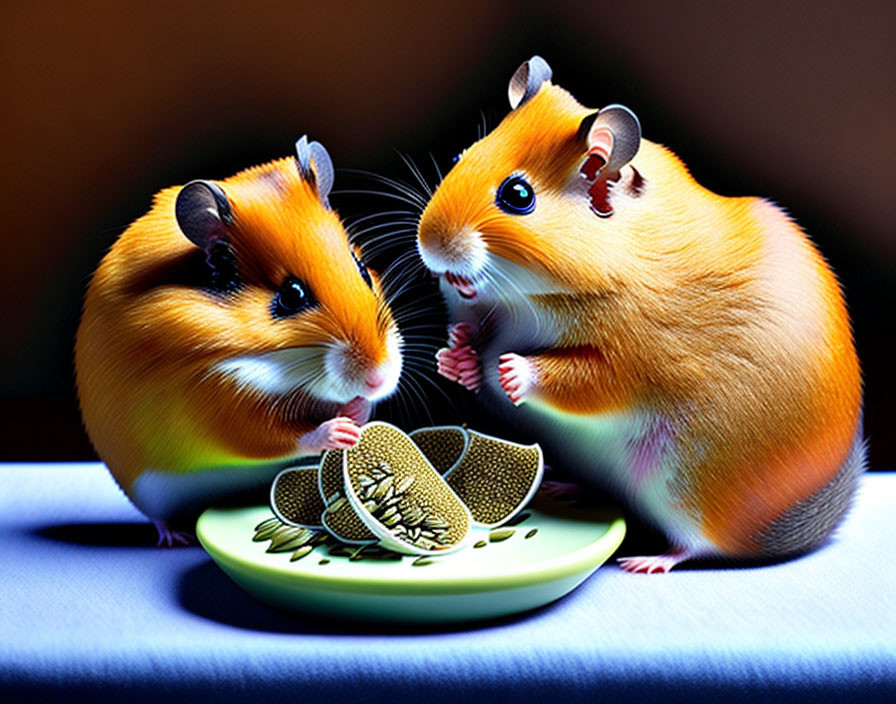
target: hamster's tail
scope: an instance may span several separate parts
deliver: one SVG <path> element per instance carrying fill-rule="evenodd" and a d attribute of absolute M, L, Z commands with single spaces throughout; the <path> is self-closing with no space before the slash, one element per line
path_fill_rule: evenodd
<path fill-rule="evenodd" d="M 845 460 L 831 481 L 806 500 L 799 502 L 761 532 L 755 539 L 767 556 L 789 556 L 811 551 L 821 546 L 832 533 L 848 511 L 857 487 L 859 477 L 867 468 L 867 441 L 864 437 L 862 419 L 860 418 L 852 444 Z"/>

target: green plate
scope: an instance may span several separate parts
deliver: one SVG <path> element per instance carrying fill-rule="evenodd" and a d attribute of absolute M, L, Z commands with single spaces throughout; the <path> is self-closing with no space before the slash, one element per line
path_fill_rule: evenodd
<path fill-rule="evenodd" d="M 577 587 L 614 553 L 625 535 L 625 523 L 617 509 L 573 507 L 538 494 L 526 510 L 531 516 L 515 527 L 511 538 L 479 548 L 472 547 L 479 540 L 488 541 L 488 529 L 474 528 L 474 534 L 465 548 L 421 566 L 413 565 L 415 557 L 407 556 L 400 561 L 358 560 L 328 555 L 325 547 L 319 546 L 305 557 L 290 563 L 291 553 L 266 553 L 268 542 L 253 542 L 254 526 L 273 515 L 268 507 L 209 509 L 200 516 L 196 528 L 199 541 L 216 563 L 239 585 L 263 601 L 295 612 L 352 620 L 416 623 L 469 621 L 493 618 L 526 611 L 557 600 Z M 524 537 L 534 529 L 538 532 L 530 538 Z M 331 562 L 319 564 L 324 557 Z"/>

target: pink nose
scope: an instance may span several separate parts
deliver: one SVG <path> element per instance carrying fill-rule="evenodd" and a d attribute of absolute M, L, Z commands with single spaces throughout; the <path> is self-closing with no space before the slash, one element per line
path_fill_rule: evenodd
<path fill-rule="evenodd" d="M 375 370 L 368 373 L 365 379 L 365 384 L 368 389 L 375 390 L 381 386 L 385 380 L 385 374 L 379 370 Z"/>

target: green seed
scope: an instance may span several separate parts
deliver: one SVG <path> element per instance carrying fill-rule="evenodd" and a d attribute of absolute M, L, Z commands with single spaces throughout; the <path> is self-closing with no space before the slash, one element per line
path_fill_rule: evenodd
<path fill-rule="evenodd" d="M 538 531 L 538 529 L 531 529 L 525 536 L 526 539 L 533 538 L 531 537 L 535 536 Z"/>
<path fill-rule="evenodd" d="M 264 529 L 260 531 L 253 537 L 253 541 L 258 542 L 262 542 L 267 540 L 271 538 L 278 526 L 272 526 Z"/>
<path fill-rule="evenodd" d="M 381 522 L 382 521 L 399 512 L 397 506 L 390 506 L 383 511 L 380 517 Z"/>
<path fill-rule="evenodd" d="M 324 558 L 320 560 L 318 564 L 321 565 L 325 565 L 330 563 L 330 560 L 326 558 Z"/>
<path fill-rule="evenodd" d="M 286 543 L 300 538 L 306 542 L 314 535 L 311 531 L 305 528 L 294 526 L 284 526 L 283 528 L 276 531 L 272 538 L 272 547 L 278 547 Z"/>
<path fill-rule="evenodd" d="M 482 540 L 480 540 L 474 544 L 474 548 L 481 548 L 486 546 L 487 545 L 486 541 Z"/>
<path fill-rule="evenodd" d="M 273 531 L 273 538 L 276 539 L 281 538 L 284 536 L 291 536 L 304 529 L 299 527 L 283 523 L 282 523 Z"/>
<path fill-rule="evenodd" d="M 280 523 L 279 519 L 275 516 L 262 521 L 255 528 L 255 532 L 260 532 L 269 527 L 276 528 Z"/>
<path fill-rule="evenodd" d="M 512 529 L 504 529 L 502 530 L 497 530 L 490 532 L 489 537 L 489 542 L 500 542 L 509 538 L 516 532 Z"/>
<path fill-rule="evenodd" d="M 394 527 L 401 519 L 401 515 L 395 514 L 382 519 L 381 522 L 388 527 Z"/>
<path fill-rule="evenodd" d="M 376 499 L 391 498 L 391 496 L 386 496 L 387 492 L 392 486 L 393 480 L 393 476 L 387 476 L 380 482 L 375 491 L 373 497 Z"/>
<path fill-rule="evenodd" d="M 312 551 L 313 547 L 310 545 L 305 545 L 294 552 L 290 559 L 291 562 L 300 559 L 304 557 Z"/>
<path fill-rule="evenodd" d="M 312 532 L 302 529 L 304 532 L 297 535 L 289 539 L 282 539 L 278 542 L 273 540 L 266 552 L 275 553 L 286 552 L 300 548 L 308 543 Z"/>
<path fill-rule="evenodd" d="M 419 557 L 412 562 L 412 566 L 422 566 L 432 564 L 434 561 L 426 557 Z"/>

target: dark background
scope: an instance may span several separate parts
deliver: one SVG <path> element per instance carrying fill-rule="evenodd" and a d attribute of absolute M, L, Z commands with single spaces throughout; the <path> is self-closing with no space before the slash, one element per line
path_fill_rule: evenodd
<path fill-rule="evenodd" d="M 639 115 L 646 138 L 666 144 L 680 155 L 703 185 L 726 195 L 763 195 L 786 207 L 831 262 L 845 289 L 865 374 L 867 427 L 873 468 L 896 467 L 896 440 L 891 428 L 893 394 L 894 292 L 894 131 L 896 127 L 896 6 L 889 2 L 815 2 L 675 3 L 517 2 L 378 3 L 213 2 L 205 3 L 4 3 L 0 13 L 0 88 L 3 92 L 2 242 L 0 314 L 4 342 L 0 367 L 0 460 L 74 460 L 94 457 L 80 424 L 72 377 L 72 346 L 83 293 L 92 269 L 123 228 L 149 208 L 153 192 L 195 178 L 222 178 L 250 165 L 288 154 L 302 132 L 325 143 L 338 167 L 360 168 L 411 181 L 411 174 L 394 150 L 408 154 L 435 181 L 430 153 L 444 170 L 462 148 L 475 140 L 483 115 L 490 128 L 507 112 L 506 85 L 517 65 L 536 52 L 549 60 L 557 82 L 591 107 L 622 101 Z M 436 392 L 423 409 L 409 395 L 388 405 L 404 424 L 475 416 L 467 396 L 441 383 L 451 402 Z M 346 219 L 403 205 L 387 199 L 337 192 L 332 201 Z M 355 174 L 340 172 L 335 189 L 382 188 Z M 410 242 L 397 235 L 392 248 L 373 262 L 380 267 Z M 420 280 L 410 298 L 432 293 Z"/>

